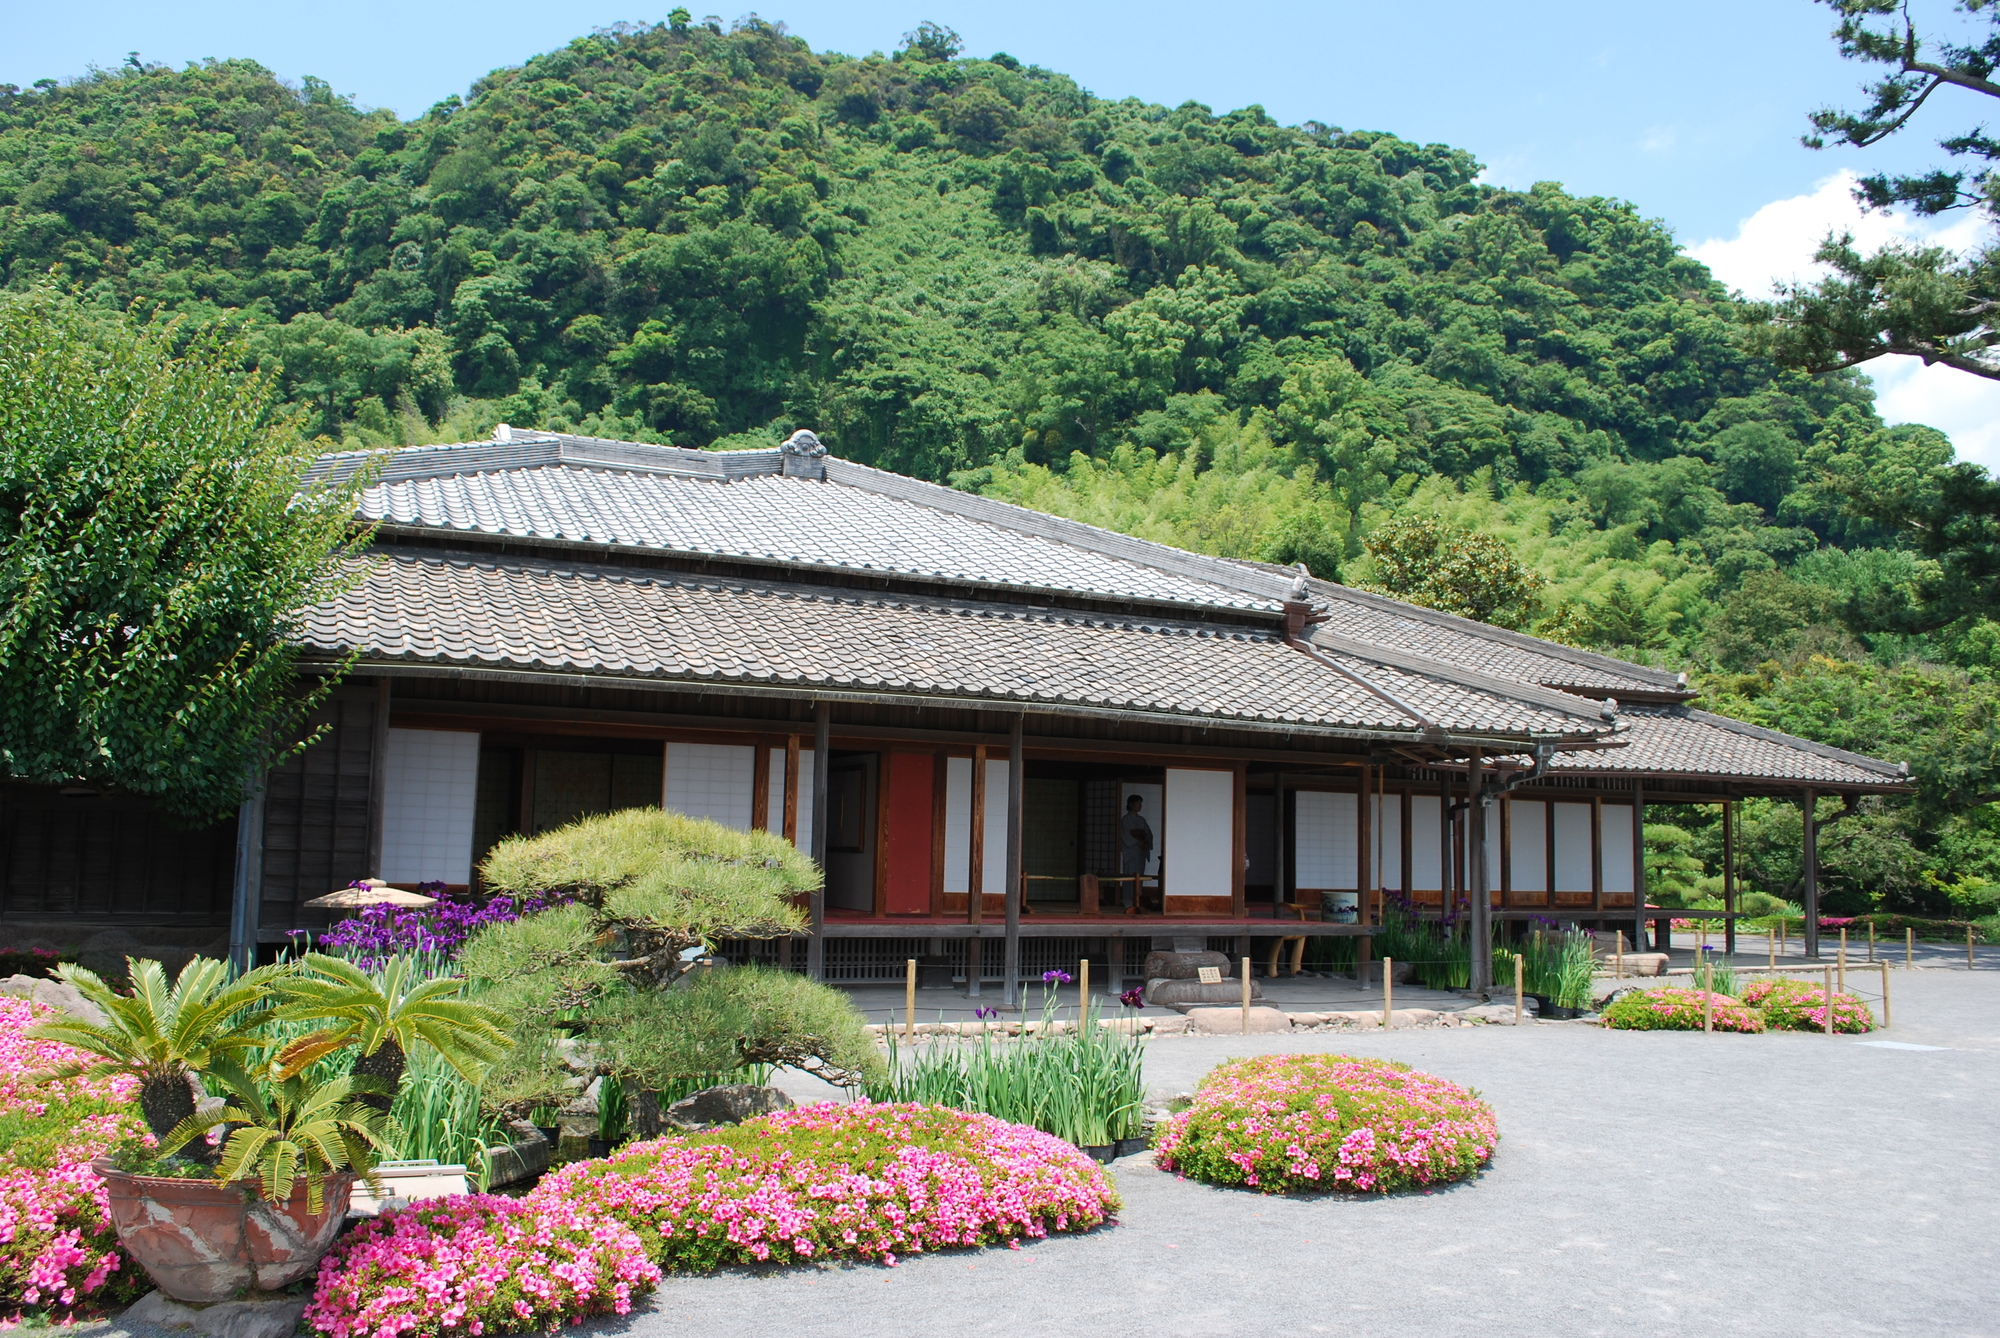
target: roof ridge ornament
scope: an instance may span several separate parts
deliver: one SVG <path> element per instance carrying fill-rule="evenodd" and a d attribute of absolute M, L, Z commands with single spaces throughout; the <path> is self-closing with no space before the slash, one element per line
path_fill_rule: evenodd
<path fill-rule="evenodd" d="M 1327 621 L 1329 616 L 1327 608 L 1311 601 L 1308 581 L 1311 572 L 1302 561 L 1295 566 L 1295 575 L 1283 604 L 1287 639 L 1296 639 L 1305 635 L 1308 629 Z"/>
<path fill-rule="evenodd" d="M 807 429 L 799 429 L 784 441 L 781 448 L 783 476 L 819 480 L 826 477 L 825 460 L 827 449 L 814 433 Z"/>

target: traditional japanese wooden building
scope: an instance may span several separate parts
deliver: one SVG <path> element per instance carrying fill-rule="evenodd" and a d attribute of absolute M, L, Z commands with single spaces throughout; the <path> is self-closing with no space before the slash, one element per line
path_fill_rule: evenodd
<path fill-rule="evenodd" d="M 707 452 L 502 428 L 493 441 L 395 451 L 364 498 L 360 518 L 377 526 L 366 579 L 302 621 L 307 672 L 354 660 L 323 710 L 324 738 L 275 772 L 231 824 L 180 832 L 134 799 L 8 787 L 0 796 L 0 935 L 62 941 L 97 932 L 230 934 L 241 952 L 325 922 L 303 902 L 364 875 L 475 888 L 481 854 L 508 833 L 542 831 L 590 813 L 649 803 L 785 834 L 827 870 L 808 937 L 740 948 L 846 982 L 898 978 L 907 956 L 946 961 L 960 979 L 1006 982 L 1090 951 L 1132 969 L 1156 934 L 1243 942 L 1272 935 L 1363 934 L 1387 895 L 1500 922 L 1540 917 L 1641 931 L 1641 826 L 1646 806 L 1906 789 L 1902 768 L 1700 712 L 1679 676 L 1434 612 L 1279 568 L 1189 553 L 836 459 L 804 432 L 778 450 Z M 1135 795 L 1156 841 L 1139 872 L 1120 853 L 1120 820 Z M 1809 820 L 1805 903 L 1817 903 Z M 364 457 L 332 455 L 323 471 L 356 469 Z"/>

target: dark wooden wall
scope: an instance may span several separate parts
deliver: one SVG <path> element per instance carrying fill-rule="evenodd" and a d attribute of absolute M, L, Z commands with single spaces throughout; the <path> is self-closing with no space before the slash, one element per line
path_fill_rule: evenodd
<path fill-rule="evenodd" d="M 141 923 L 195 927 L 228 924 L 235 855 L 237 818 L 193 826 L 167 815 L 146 798 L 122 794 L 64 793 L 52 788 L 0 784 L 0 919 L 11 921 L 68 921 L 79 929 Z"/>
<path fill-rule="evenodd" d="M 326 912 L 301 908 L 301 902 L 332 891 L 369 873 L 370 793 L 376 707 L 374 688 L 365 685 L 338 689 L 313 719 L 326 730 L 320 741 L 269 775 L 265 794 L 259 939 L 266 942 L 282 941 L 290 928 L 320 928 L 329 921 Z"/>

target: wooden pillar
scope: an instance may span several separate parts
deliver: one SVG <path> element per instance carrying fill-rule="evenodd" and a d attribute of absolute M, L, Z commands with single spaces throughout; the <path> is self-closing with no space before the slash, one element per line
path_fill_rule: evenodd
<path fill-rule="evenodd" d="M 367 876 L 381 879 L 386 807 L 386 754 L 392 705 L 392 684 L 387 675 L 376 678 L 375 710 L 372 725 L 368 803 L 368 831 Z"/>
<path fill-rule="evenodd" d="M 1592 885 L 1592 908 L 1596 915 L 1595 925 L 1601 926 L 1603 907 L 1603 868 L 1602 797 L 1594 794 L 1591 803 Z"/>
<path fill-rule="evenodd" d="M 1736 836 L 1736 805 L 1734 800 L 1725 800 L 1723 804 L 1723 874 L 1725 913 L 1735 913 L 1737 906 L 1735 840 Z M 1736 921 L 1732 918 L 1725 920 L 1725 953 L 1732 955 L 1736 952 Z"/>
<path fill-rule="evenodd" d="M 1413 844 L 1412 840 L 1411 789 L 1406 785 L 1399 792 L 1399 825 L 1401 884 L 1400 890 L 1406 901 L 1410 899 L 1414 889 L 1411 869 Z"/>
<path fill-rule="evenodd" d="M 264 787 L 261 780 L 239 807 L 237 841 L 233 882 L 229 959 L 239 973 L 246 972 L 256 965 L 263 882 L 262 871 L 264 844 Z"/>
<path fill-rule="evenodd" d="M 825 874 L 828 839 L 827 828 L 829 801 L 828 786 L 830 754 L 830 704 L 822 700 L 815 705 L 814 783 L 810 853 L 821 874 L 819 886 L 811 893 L 809 904 L 810 921 L 807 954 L 807 974 L 813 980 L 823 980 L 825 960 Z"/>
<path fill-rule="evenodd" d="M 1469 988 L 1476 993 L 1491 989 L 1492 924 L 1491 883 L 1486 836 L 1488 813 L 1483 794 L 1484 772 L 1482 754 L 1476 749 L 1469 754 L 1467 832 L 1470 902 L 1469 930 L 1471 953 Z"/>
<path fill-rule="evenodd" d="M 760 740 L 755 743 L 753 755 L 752 804 L 751 826 L 754 830 L 770 832 L 772 816 L 769 811 L 769 779 L 770 749 L 764 741 Z"/>
<path fill-rule="evenodd" d="M 1803 826 L 1803 905 L 1804 915 L 1803 938 L 1804 957 L 1811 959 L 1819 957 L 1819 900 L 1817 854 L 1816 792 L 1809 788 L 1804 791 L 1802 810 Z"/>
<path fill-rule="evenodd" d="M 1232 788 L 1232 844 L 1230 892 L 1232 919 L 1247 919 L 1246 865 L 1248 861 L 1247 844 L 1247 765 L 1239 761 L 1234 765 Z M 1238 958 L 1245 954 L 1239 951 Z"/>
<path fill-rule="evenodd" d="M 1634 780 L 1633 845 L 1632 849 L 1634 900 L 1632 944 L 1636 952 L 1645 946 L 1646 923 L 1644 917 L 1644 910 L 1647 899 L 1645 881 L 1644 856 L 1644 838 L 1645 800 L 1642 780 Z"/>
<path fill-rule="evenodd" d="M 1512 863 L 1511 833 L 1512 829 L 1511 812 L 1511 794 L 1503 794 L 1500 799 L 1496 811 L 1500 827 L 1500 872 L 1501 904 L 1504 909 L 1512 909 L 1511 867 Z"/>
<path fill-rule="evenodd" d="M 1363 762 L 1360 769 L 1360 780 L 1356 814 L 1357 826 L 1357 864 L 1356 873 L 1357 907 L 1364 910 L 1371 902 L 1370 895 L 1372 864 L 1370 808 L 1373 776 L 1377 767 L 1371 762 Z"/>
<path fill-rule="evenodd" d="M 1441 850 L 1440 855 L 1441 911 L 1447 915 L 1454 909 L 1456 900 L 1456 882 L 1454 824 L 1451 810 L 1452 792 L 1449 775 L 1441 772 L 1440 779 L 1440 832 Z"/>
<path fill-rule="evenodd" d="M 1273 777 L 1273 889 L 1274 917 L 1285 914 L 1283 907 L 1292 900 L 1288 885 L 1286 861 L 1287 825 L 1284 797 L 1283 772 L 1276 772 Z"/>
<path fill-rule="evenodd" d="M 782 805 L 782 836 L 796 847 L 798 836 L 798 804 L 801 754 L 800 737 L 794 734 L 788 736 L 786 742 L 784 783 Z"/>
<path fill-rule="evenodd" d="M 942 918 L 944 914 L 944 902 L 946 847 L 946 831 L 948 819 L 948 790 L 949 756 L 942 747 L 934 753 L 930 906 L 932 915 Z M 933 947 L 931 955 L 936 957 L 939 951 Z"/>
<path fill-rule="evenodd" d="M 1024 714 L 1016 713 L 1010 726 L 1006 852 L 1004 979 L 1004 1002 L 1010 1008 L 1017 1006 L 1019 998 L 1020 919 L 1023 878 L 1022 819 L 1024 804 L 1025 761 L 1023 740 Z"/>

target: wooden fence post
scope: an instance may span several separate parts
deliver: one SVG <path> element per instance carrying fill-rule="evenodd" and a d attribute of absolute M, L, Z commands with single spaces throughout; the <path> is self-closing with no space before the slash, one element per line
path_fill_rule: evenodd
<path fill-rule="evenodd" d="M 1614 963 L 1614 979 L 1622 978 L 1622 962 L 1624 938 L 1621 929 L 1616 934 L 1616 939 Z"/>
<path fill-rule="evenodd" d="M 1706 1035 L 1712 1032 L 1713 991 L 1713 972 L 1712 965 L 1704 954 L 1703 963 L 1703 1030 Z"/>
<path fill-rule="evenodd" d="M 1837 960 L 1838 964 L 1838 989 L 1844 992 L 1845 988 L 1845 972 L 1847 949 L 1847 930 L 1844 926 L 1840 931 L 1840 937 Z"/>
<path fill-rule="evenodd" d="M 1883 1001 L 1883 1029 L 1889 1029 L 1891 1025 L 1890 984 L 1887 962 L 1879 963 Z"/>
<path fill-rule="evenodd" d="M 1775 929 L 1767 926 L 1767 942 L 1769 959 L 1767 969 L 1775 971 L 1777 949 L 1777 938 Z"/>
<path fill-rule="evenodd" d="M 1394 958 L 1384 956 L 1382 962 L 1384 996 L 1382 1026 L 1385 1031 L 1391 1027 Z"/>
<path fill-rule="evenodd" d="M 1914 963 L 1913 948 L 1913 928 L 1906 927 L 1906 968 L 1913 968 Z"/>
<path fill-rule="evenodd" d="M 1868 920 L 1869 942 L 1869 955 L 1868 959 L 1871 964 L 1877 960 L 1876 945 L 1876 928 L 1872 919 Z"/>
<path fill-rule="evenodd" d="M 1089 1020 L 1090 986 L 1090 963 L 1087 956 L 1080 960 L 1078 977 L 1079 985 L 1079 1031 L 1087 1030 Z"/>
<path fill-rule="evenodd" d="M 1834 1034 L 1834 1002 L 1832 984 L 1832 972 L 1830 967 L 1824 967 L 1823 973 L 1824 1032 L 1830 1039 Z"/>
<path fill-rule="evenodd" d="M 1967 963 L 1969 971 L 1975 969 L 1974 956 L 1974 928 L 1968 924 L 1966 932 L 1966 943 Z"/>
<path fill-rule="evenodd" d="M 914 1039 L 914 1014 L 918 964 L 917 959 L 906 959 L 906 1015 L 905 1036 L 906 1042 Z"/>
<path fill-rule="evenodd" d="M 1523 1019 L 1524 996 L 1523 992 L 1524 980 L 1524 960 L 1521 954 L 1515 952 L 1514 962 L 1515 1023 L 1519 1026 Z"/>
<path fill-rule="evenodd" d="M 1246 956 L 1241 959 L 1242 980 L 1241 989 L 1241 1030 L 1244 1035 L 1250 1034 L 1250 1014 L 1253 983 L 1251 974 L 1252 959 Z"/>

